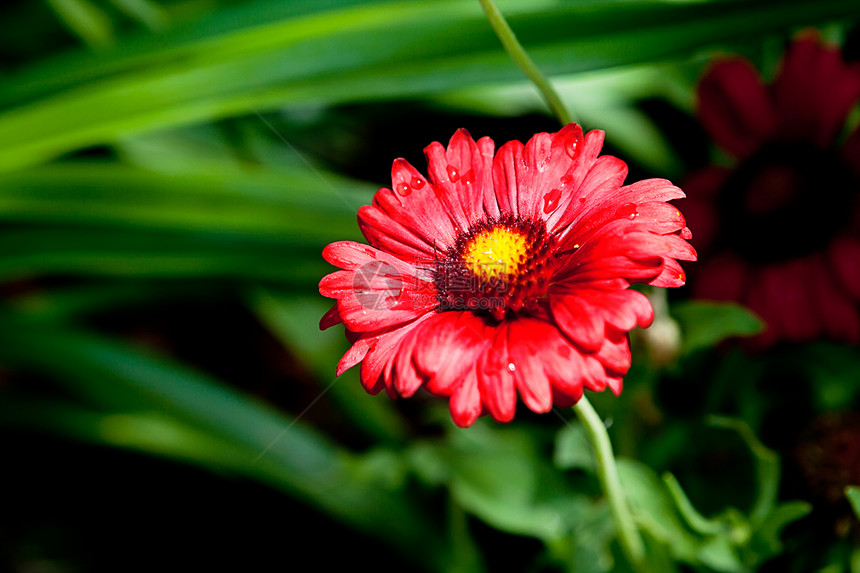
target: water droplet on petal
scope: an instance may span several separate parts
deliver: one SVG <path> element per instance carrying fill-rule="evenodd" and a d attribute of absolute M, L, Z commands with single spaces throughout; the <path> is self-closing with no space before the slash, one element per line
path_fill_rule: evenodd
<path fill-rule="evenodd" d="M 396 185 L 395 189 L 399 195 L 403 196 L 407 196 L 411 193 L 412 189 L 407 183 L 403 182 Z"/>
<path fill-rule="evenodd" d="M 561 186 L 565 186 L 570 184 L 574 178 L 570 175 L 565 175 L 561 177 Z"/>
<path fill-rule="evenodd" d="M 579 152 L 579 139 L 573 138 L 564 143 L 564 149 L 567 154 L 571 159 L 575 159 Z"/>
<path fill-rule="evenodd" d="M 411 186 L 416 189 L 420 189 L 424 186 L 425 182 L 424 180 L 419 177 L 416 176 L 412 178 L 411 182 Z"/>
<path fill-rule="evenodd" d="M 626 203 L 621 205 L 616 212 L 616 218 L 626 218 L 632 220 L 638 215 L 637 206 L 633 203 Z"/>
<path fill-rule="evenodd" d="M 558 208 L 560 197 L 561 199 L 561 191 L 558 189 L 553 189 L 548 193 L 543 196 L 544 201 L 544 205 L 543 210 L 545 214 L 549 214 Z"/>
<path fill-rule="evenodd" d="M 586 202 L 586 198 L 584 197 L 579 197 L 579 199 L 578 199 L 580 203 L 584 203 Z"/>
<path fill-rule="evenodd" d="M 470 169 L 462 176 L 461 181 L 466 184 L 469 185 L 473 184 L 475 180 L 475 175 L 474 170 Z"/>
<path fill-rule="evenodd" d="M 507 367 L 508 371 L 512 372 L 512 373 L 516 371 L 516 366 L 513 362 L 509 362 L 507 365 Z"/>
<path fill-rule="evenodd" d="M 447 169 L 447 173 L 450 181 L 453 182 L 457 182 L 459 179 L 459 174 L 458 170 L 454 167 L 450 165 L 448 165 L 446 169 Z"/>

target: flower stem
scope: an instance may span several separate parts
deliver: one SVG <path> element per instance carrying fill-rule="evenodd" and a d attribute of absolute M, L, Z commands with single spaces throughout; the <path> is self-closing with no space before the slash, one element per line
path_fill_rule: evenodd
<path fill-rule="evenodd" d="M 508 54 L 540 91 L 554 115 L 564 126 L 572 121 L 571 116 L 547 78 L 543 74 L 530 58 L 518 40 L 502 14 L 496 6 L 493 0 L 479 0 L 485 12 L 492 27 Z"/>
<path fill-rule="evenodd" d="M 644 572 L 645 549 L 642 539 L 634 522 L 620 482 L 612 448 L 604 423 L 584 395 L 573 408 L 584 427 L 594 449 L 597 462 L 597 472 L 601 487 L 609 503 L 610 511 L 616 526 L 619 542 L 625 555 L 636 572 Z"/>

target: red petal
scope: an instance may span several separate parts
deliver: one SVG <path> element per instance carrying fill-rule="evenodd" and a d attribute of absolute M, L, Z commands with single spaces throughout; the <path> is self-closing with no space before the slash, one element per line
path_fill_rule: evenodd
<path fill-rule="evenodd" d="M 563 216 L 559 219 L 558 227 L 566 227 L 559 242 L 563 242 L 565 237 L 575 237 L 575 241 L 580 244 L 589 238 L 590 233 L 615 217 L 615 213 L 621 205 L 612 198 L 619 191 L 627 174 L 627 165 L 622 161 L 612 156 L 601 156 L 594 163 L 580 186 L 572 190 L 572 198 Z"/>
<path fill-rule="evenodd" d="M 776 119 L 773 105 L 765 86 L 757 72 L 747 60 L 734 59 L 719 62 L 712 67 L 701 80 L 698 88 L 699 114 L 702 123 L 716 143 L 730 153 L 739 158 L 748 157 L 770 138 L 775 129 Z"/>
<path fill-rule="evenodd" d="M 461 382 L 468 369 L 474 365 L 485 350 L 489 347 L 490 341 L 482 320 L 470 312 L 461 312 L 453 311 L 436 314 L 413 331 L 412 336 L 416 342 L 415 349 L 411 359 L 418 372 L 428 379 L 427 390 L 435 394 L 446 396 L 451 394 Z"/>
<path fill-rule="evenodd" d="M 856 304 L 849 294 L 839 287 L 837 280 L 821 257 L 815 257 L 812 263 L 813 266 L 808 277 L 812 285 L 812 300 L 820 307 L 820 315 L 825 324 L 828 335 L 833 339 L 854 344 L 860 342 L 860 318 Z"/>
<path fill-rule="evenodd" d="M 418 266 L 408 264 L 393 256 L 368 246 L 348 241 L 329 244 L 323 251 L 324 259 L 350 270 L 336 271 L 322 278 L 319 287 L 320 293 L 324 296 L 338 299 L 338 315 L 350 331 L 357 332 L 374 331 L 408 322 L 434 309 L 437 305 L 436 290 L 428 271 Z"/>
<path fill-rule="evenodd" d="M 773 85 L 773 92 L 780 120 L 781 135 L 790 140 L 812 141 L 822 147 L 829 147 L 840 132 L 850 111 L 860 97 L 860 63 L 845 64 L 838 48 L 822 46 L 816 34 L 806 34 L 793 42 L 787 51 L 781 70 Z"/>
<path fill-rule="evenodd" d="M 531 319 L 520 319 L 510 325 L 510 342 L 509 351 L 514 369 L 513 373 L 517 388 L 526 406 L 536 413 L 544 413 L 549 411 L 553 404 L 553 388 L 550 381 L 550 376 L 562 375 L 575 379 L 579 378 L 579 373 L 569 367 L 570 361 L 564 358 L 563 352 L 569 356 L 575 350 L 570 347 L 555 327 L 542 321 Z"/>
<path fill-rule="evenodd" d="M 551 312 L 555 321 L 564 333 L 587 351 L 593 352 L 599 350 L 603 343 L 605 335 L 605 325 L 602 314 L 577 294 L 571 295 L 556 295 L 550 297 Z"/>
<path fill-rule="evenodd" d="M 474 422 L 482 413 L 482 407 L 481 396 L 478 386 L 477 378 L 474 365 L 469 370 L 461 385 L 455 390 L 450 399 L 449 406 L 452 418 L 455 424 L 460 427 L 470 427 Z"/>
<path fill-rule="evenodd" d="M 620 377 L 627 373 L 631 363 L 631 355 L 628 339 L 626 333 L 607 329 L 607 334 L 603 346 L 594 357 L 601 363 L 608 374 Z M 611 381 L 607 379 L 608 385 Z"/>
<path fill-rule="evenodd" d="M 385 372 L 390 371 L 401 343 L 410 332 L 424 320 L 430 317 L 425 317 L 403 327 L 376 336 L 376 341 L 366 355 L 361 364 L 361 380 L 366 389 L 376 388 L 377 393 L 380 380 L 384 380 L 386 388 L 390 390 L 392 386 L 390 377 L 382 377 Z"/>
<path fill-rule="evenodd" d="M 359 228 L 370 244 L 379 249 L 390 253 L 402 259 L 413 260 L 433 260 L 435 248 L 433 244 L 402 225 L 378 207 L 365 205 L 358 210 L 358 220 Z"/>
<path fill-rule="evenodd" d="M 337 366 L 336 375 L 339 376 L 363 360 L 367 353 L 375 342 L 377 337 L 370 337 L 372 338 L 358 339 L 342 357 Z"/>
<path fill-rule="evenodd" d="M 842 238 L 833 242 L 829 249 L 829 260 L 835 272 L 848 292 L 853 296 L 855 300 L 860 300 L 860 242 L 847 238 Z"/>
<path fill-rule="evenodd" d="M 337 305 L 335 305 L 321 318 L 319 326 L 320 330 L 325 330 L 335 325 L 340 324 L 343 322 L 337 309 Z"/>
<path fill-rule="evenodd" d="M 478 366 L 478 383 L 483 403 L 496 421 L 503 423 L 513 420 L 516 408 L 516 390 L 510 354 L 508 347 L 508 323 L 502 323 L 495 329 L 492 346 L 485 352 Z"/>
<path fill-rule="evenodd" d="M 440 200 L 450 214 L 452 219 L 460 229 L 467 229 L 476 222 L 484 218 L 487 212 L 493 212 L 494 195 L 491 175 L 494 144 L 489 138 L 483 138 L 478 145 L 465 129 L 460 129 L 451 137 L 447 149 L 436 141 L 425 148 L 429 174 Z M 495 208 L 496 216 L 499 211 Z"/>
<path fill-rule="evenodd" d="M 501 212 L 517 216 L 519 212 L 519 191 L 518 172 L 524 171 L 524 165 L 522 157 L 523 145 L 518 141 L 511 141 L 504 144 L 498 151 L 494 159 L 492 168 L 494 187 L 498 204 Z M 523 191 L 526 192 L 525 185 Z"/>

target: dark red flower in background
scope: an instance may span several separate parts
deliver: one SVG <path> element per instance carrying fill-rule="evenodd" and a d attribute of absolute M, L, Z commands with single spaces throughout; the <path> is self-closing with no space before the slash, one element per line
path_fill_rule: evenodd
<path fill-rule="evenodd" d="M 584 133 L 573 123 L 556 133 L 538 133 L 525 145 L 513 140 L 494 153 L 494 142 L 486 137 L 475 142 L 465 130 L 456 131 L 447 148 L 435 142 L 425 149 L 430 177 L 425 177 L 403 159 L 395 160 L 392 171 L 393 188 L 378 191 L 371 205 L 359 209 L 358 224 L 371 246 L 347 241 L 330 244 L 323 253 L 326 260 L 342 269 L 323 278 L 319 292 L 338 301 L 320 322 L 323 329 L 343 322 L 352 346 L 338 364 L 337 375 L 361 362 L 361 381 L 368 392 L 408 397 L 422 387 L 434 395 L 448 397 L 454 422 L 467 427 L 484 412 L 505 423 L 514 417 L 518 392 L 528 409 L 546 413 L 553 405 L 572 406 L 586 389 L 619 393 L 631 360 L 627 332 L 653 321 L 653 310 L 646 296 L 627 288 L 634 282 L 666 287 L 683 285 L 686 277 L 676 259 L 693 260 L 696 254 L 685 240 L 691 235 L 679 210 L 665 202 L 685 195 L 668 181 L 653 179 L 622 187 L 628 168 L 619 158 L 599 156 L 604 132 Z"/>
<path fill-rule="evenodd" d="M 705 261 L 691 278 L 694 295 L 700 298 L 737 301 L 761 315 L 768 328 L 755 342 L 765 348 L 780 340 L 808 341 L 821 337 L 856 343 L 860 340 L 860 133 L 857 129 L 840 144 L 846 119 L 860 96 L 860 64 L 844 62 L 838 48 L 823 46 L 815 35 L 807 33 L 792 43 L 772 84 L 766 85 L 748 61 L 737 58 L 717 62 L 704 76 L 698 89 L 700 120 L 716 144 L 736 159 L 732 167 L 712 166 L 693 175 L 684 185 L 689 197 L 683 206 L 691 225 L 696 229 L 696 246 Z"/>

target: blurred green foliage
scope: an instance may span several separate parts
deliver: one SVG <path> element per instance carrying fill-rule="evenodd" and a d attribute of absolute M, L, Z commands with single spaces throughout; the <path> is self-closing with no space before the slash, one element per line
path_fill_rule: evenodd
<path fill-rule="evenodd" d="M 364 556 L 330 555 L 342 564 L 361 559 L 408 566 L 429 571 L 481 571 L 507 566 L 586 573 L 625 570 L 606 507 L 600 497 L 587 443 L 570 415 L 522 416 L 509 428 L 482 421 L 469 431 L 454 429 L 441 404 L 424 400 L 407 405 L 365 395 L 353 372 L 335 381 L 333 368 L 346 346 L 341 332 L 318 332 L 317 323 L 328 305 L 316 292 L 317 281 L 330 269 L 319 254 L 333 240 L 360 239 L 354 213 L 382 185 L 390 162 L 454 131 L 439 133 L 439 124 L 493 125 L 493 136 L 527 139 L 539 125 L 551 126 L 539 98 L 504 54 L 476 1 L 373 1 L 21 0 L 0 7 L 0 293 L 0 420 L 10 441 L 40 434 L 102 446 L 106 465 L 115 447 L 263 484 L 379 543 Z M 799 530 L 784 546 L 781 533 L 810 511 L 796 480 L 780 488 L 780 457 L 754 436 L 786 430 L 773 417 L 853 409 L 860 389 L 857 349 L 820 344 L 760 361 L 718 346 L 725 339 L 757 333 L 759 321 L 740 307 L 683 302 L 670 306 L 684 341 L 675 363 L 658 366 L 639 347 L 622 397 L 595 397 L 625 458 L 621 474 L 659 571 L 753 571 L 782 553 L 774 571 L 858 571 L 860 558 L 848 539 Z M 499 5 L 537 64 L 557 81 L 562 97 L 585 127 L 607 129 L 607 141 L 640 172 L 679 178 L 692 165 L 678 128 L 689 125 L 694 82 L 712 54 L 739 51 L 764 61 L 798 28 L 821 24 L 841 35 L 859 16 L 855 0 L 561 2 L 510 0 Z M 14 523 L 0 521 L 2 569 L 24 570 L 31 562 L 15 549 Z M 199 356 L 223 353 L 239 373 L 185 357 L 177 338 L 200 338 Z M 316 542 L 291 532 L 280 566 L 288 566 L 293 551 L 329 551 L 340 539 Z M 253 329 L 234 317 L 244 312 L 278 348 L 277 359 L 245 344 Z M 286 362 L 277 375 L 277 393 L 253 382 L 257 361 Z M 789 372 L 803 378 L 810 400 L 766 383 Z M 732 415 L 718 423 L 741 437 L 729 446 L 707 422 L 710 414 Z M 712 458 L 730 463 L 749 455 L 743 470 L 708 473 Z M 51 561 L 50 541 L 37 535 L 35 558 Z M 205 320 L 172 312 L 204 304 Z M 663 117 L 642 103 L 656 101 L 674 111 Z M 145 326 L 150 315 L 166 316 L 154 333 Z M 720 511 L 695 508 L 725 500 Z M 790 452 L 790 440 L 777 440 L 781 452 Z M 223 340 L 211 349 L 211 328 Z"/>

